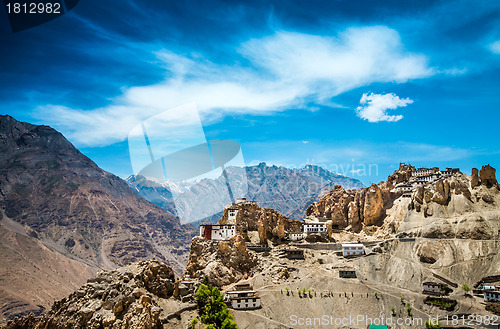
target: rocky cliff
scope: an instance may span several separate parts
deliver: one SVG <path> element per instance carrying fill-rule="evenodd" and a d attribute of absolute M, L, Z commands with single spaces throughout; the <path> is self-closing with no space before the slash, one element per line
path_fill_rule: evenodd
<path fill-rule="evenodd" d="M 453 176 L 419 188 L 413 193 L 408 205 L 408 210 L 405 214 L 403 220 L 395 225 L 399 234 L 403 233 L 409 236 L 419 236 L 431 238 L 451 238 L 481 240 L 498 239 L 499 233 L 499 222 L 500 214 L 497 207 L 500 202 L 500 194 L 498 185 L 495 178 L 495 169 L 489 166 L 482 166 L 480 178 L 475 186 L 474 170 L 472 176 L 458 174 Z M 389 217 L 388 221 L 395 220 Z"/>
<path fill-rule="evenodd" d="M 297 220 L 288 218 L 277 211 L 273 209 L 258 207 L 257 202 L 251 201 L 239 203 L 230 205 L 225 208 L 222 218 L 217 222 L 220 224 L 228 223 L 228 213 L 229 209 L 237 210 L 236 225 L 237 232 L 248 242 L 251 236 L 256 236 L 249 232 L 258 233 L 258 240 L 253 242 L 267 244 L 268 240 L 278 243 L 282 242 L 285 237 L 285 231 L 302 231 L 302 222 Z"/>
<path fill-rule="evenodd" d="M 206 240 L 200 237 L 193 238 L 191 246 L 191 250 L 185 273 L 196 279 L 201 280 L 208 276 L 209 281 L 219 286 L 224 286 L 247 278 L 252 275 L 252 269 L 257 265 L 257 258 L 249 253 L 246 247 L 244 239 L 241 235 L 238 235 L 226 241 L 216 241 Z"/>
<path fill-rule="evenodd" d="M 84 264 L 83 268 L 111 268 L 131 262 L 155 257 L 172 265 L 176 271 L 181 272 L 187 260 L 190 240 L 195 233 L 194 228 L 189 225 L 181 225 L 179 219 L 135 194 L 123 180 L 103 170 L 81 153 L 58 132 L 49 127 L 19 122 L 8 116 L 0 116 L 0 209 L 4 215 L 0 223 L 4 229 L 14 232 L 17 240 L 21 236 L 30 237 L 21 246 L 39 248 L 38 241 L 51 250 Z M 40 299 L 27 300 L 23 288 L 31 292 L 31 285 L 20 286 L 15 295 L 8 294 L 13 291 L 10 286 L 14 280 L 12 271 L 3 271 L 0 283 L 2 305 L 16 300 L 24 304 L 39 303 L 43 306 L 60 296 L 55 284 L 54 290 Z M 3 265 L 7 268 L 22 268 L 28 260 L 15 258 L 16 252 L 10 245 L 3 243 L 0 251 L 3 256 Z M 83 269 L 80 274 L 84 277 L 75 277 L 68 280 L 73 285 L 87 278 L 94 271 Z M 25 277 L 26 282 L 37 282 L 37 273 L 28 272 Z M 63 277 L 62 273 L 54 269 L 50 274 L 50 279 Z M 35 254 L 39 251 L 30 250 L 27 254 Z M 44 266 L 44 260 L 40 259 L 40 266 Z"/>
<path fill-rule="evenodd" d="M 160 317 L 170 310 L 162 308 L 166 300 L 172 296 L 174 289 L 174 274 L 171 268 L 158 261 L 148 261 L 128 265 L 113 271 L 104 271 L 100 272 L 77 290 L 68 296 L 54 303 L 50 311 L 42 316 L 29 315 L 10 322 L 4 329 L 39 329 L 43 328 L 58 329 L 81 328 L 104 328 L 123 329 L 127 328 L 146 329 L 163 328 Z"/>
<path fill-rule="evenodd" d="M 360 233 L 373 236 L 387 237 L 391 234 L 414 234 L 428 236 L 435 234 L 440 230 L 446 236 L 455 237 L 457 235 L 444 233 L 445 228 L 437 224 L 444 218 L 448 219 L 464 216 L 468 213 L 476 213 L 466 223 L 461 223 L 463 231 L 458 236 L 470 235 L 477 238 L 489 238 L 494 230 L 490 230 L 485 217 L 497 216 L 488 211 L 494 211 L 498 193 L 498 184 L 495 177 L 495 169 L 488 165 L 482 167 L 480 171 L 473 169 L 471 177 L 459 172 L 442 177 L 438 180 L 417 186 L 411 187 L 408 197 L 403 197 L 403 191 L 397 186 L 407 186 L 415 168 L 407 165 L 395 171 L 386 181 L 358 190 L 347 190 L 338 185 L 326 194 L 317 202 L 308 207 L 307 216 L 311 219 L 326 221 L 329 233 L 331 237 L 338 231 Z M 415 226 L 422 224 L 425 220 L 427 229 L 416 232 Z"/>
<path fill-rule="evenodd" d="M 288 218 L 275 210 L 259 207 L 256 202 L 248 201 L 230 205 L 225 208 L 224 213 L 218 224 L 229 223 L 228 215 L 229 209 L 238 211 L 236 218 L 236 236 L 226 241 L 210 241 L 198 236 L 192 239 L 191 249 L 185 273 L 191 277 L 200 280 L 206 277 L 212 282 L 221 287 L 249 277 L 253 274 L 255 268 L 258 263 L 258 258 L 246 248 L 246 242 L 250 242 L 263 245 L 284 243 L 285 231 L 300 231 L 303 225 L 300 221 Z"/>

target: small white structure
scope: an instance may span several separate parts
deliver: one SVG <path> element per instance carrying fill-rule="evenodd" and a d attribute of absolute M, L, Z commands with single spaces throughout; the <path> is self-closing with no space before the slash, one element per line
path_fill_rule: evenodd
<path fill-rule="evenodd" d="M 238 210 L 236 209 L 228 209 L 228 221 L 234 224 L 235 222 L 236 224 L 237 213 L 238 215 Z"/>
<path fill-rule="evenodd" d="M 439 173 L 439 169 L 438 167 L 434 167 L 432 168 L 420 168 L 413 172 L 412 171 L 412 176 L 418 176 L 416 177 L 423 176 L 427 176 L 434 175 Z"/>
<path fill-rule="evenodd" d="M 411 184 L 405 183 L 401 183 L 397 185 L 396 186 L 391 192 L 402 192 L 402 196 L 405 197 L 411 197 L 414 188 Z"/>
<path fill-rule="evenodd" d="M 180 295 L 183 296 L 187 295 L 188 293 L 193 291 L 194 290 L 194 286 L 196 282 L 187 274 L 183 280 L 180 283 L 179 287 L 178 287 Z"/>
<path fill-rule="evenodd" d="M 287 232 L 287 236 L 289 240 L 294 241 L 298 241 L 304 239 L 304 233 L 300 231 L 296 232 Z"/>
<path fill-rule="evenodd" d="M 189 274 L 186 274 L 184 278 L 181 282 L 181 283 L 186 284 L 194 284 L 195 282 L 190 276 Z"/>
<path fill-rule="evenodd" d="M 424 293 L 439 294 L 441 293 L 441 284 L 433 282 L 424 282 L 423 285 L 423 291 Z"/>
<path fill-rule="evenodd" d="M 483 292 L 484 296 L 484 301 L 489 302 L 500 302 L 500 291 L 496 291 L 488 290 Z"/>
<path fill-rule="evenodd" d="M 456 173 L 458 173 L 460 172 L 459 168 L 447 168 L 444 170 L 440 171 L 441 175 L 446 176 L 450 176 Z"/>
<path fill-rule="evenodd" d="M 305 234 L 313 233 L 317 233 L 326 232 L 326 223 L 316 222 L 310 222 L 308 223 L 304 223 L 303 229 Z"/>
<path fill-rule="evenodd" d="M 252 290 L 237 290 L 231 291 L 225 293 L 226 304 L 227 302 L 231 308 L 236 309 L 241 309 L 245 310 L 252 309 L 256 309 L 261 307 L 261 302 L 260 297 L 256 291 Z"/>
<path fill-rule="evenodd" d="M 344 257 L 353 256 L 363 255 L 365 253 L 363 244 L 342 244 L 342 253 Z"/>
<path fill-rule="evenodd" d="M 237 204 L 243 203 L 247 201 L 247 199 L 245 198 L 237 198 L 236 203 Z"/>
<path fill-rule="evenodd" d="M 432 182 L 438 179 L 439 178 L 438 175 L 431 175 L 427 176 L 420 176 L 416 179 L 418 179 L 418 181 L 423 182 Z"/>
<path fill-rule="evenodd" d="M 218 240 L 216 241 L 228 240 L 236 235 L 236 224 L 200 224 L 200 236 L 208 240 Z"/>

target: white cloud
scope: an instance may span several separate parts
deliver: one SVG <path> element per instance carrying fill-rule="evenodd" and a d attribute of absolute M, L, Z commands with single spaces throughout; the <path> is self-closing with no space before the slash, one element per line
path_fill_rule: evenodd
<path fill-rule="evenodd" d="M 489 45 L 489 49 L 494 53 L 496 54 L 500 54 L 500 40 L 494 42 Z"/>
<path fill-rule="evenodd" d="M 423 78 L 433 74 L 433 70 L 427 66 L 427 58 L 420 54 L 414 54 L 406 51 L 397 31 L 381 26 L 350 28 L 335 36 L 320 36 L 289 32 L 278 32 L 272 36 L 259 39 L 254 39 L 244 43 L 240 51 L 246 57 L 282 81 L 291 82 L 297 81 L 308 84 L 314 84 L 322 91 L 327 91 L 326 96 L 332 96 L 348 90 L 375 82 L 405 82 L 411 79 Z"/>
<path fill-rule="evenodd" d="M 196 103 L 204 122 L 212 122 L 229 113 L 255 114 L 271 113 L 292 108 L 303 108 L 308 104 L 335 106 L 331 98 L 349 90 L 377 82 L 388 82 L 403 83 L 412 79 L 425 78 L 437 72 L 428 66 L 426 56 L 407 51 L 396 31 L 383 26 L 349 28 L 335 36 L 322 36 L 280 31 L 271 36 L 247 41 L 238 50 L 249 65 L 224 65 L 211 62 L 199 55 L 189 57 L 162 50 L 155 54 L 161 60 L 168 76 L 163 82 L 154 85 L 124 88 L 121 96 L 113 100 L 111 105 L 90 110 L 74 109 L 59 105 L 48 105 L 37 108 L 35 114 L 61 131 L 79 146 L 90 146 L 107 145 L 124 140 L 131 129 L 145 119 L 166 110 L 188 103 Z M 389 119 L 398 117 L 386 116 L 381 120 Z"/>
<path fill-rule="evenodd" d="M 382 94 L 364 93 L 361 98 L 360 103 L 362 105 L 356 108 L 357 116 L 370 122 L 381 122 L 379 121 L 395 122 L 400 120 L 404 117 L 401 115 L 388 115 L 386 110 L 393 110 L 399 107 L 405 107 L 409 104 L 413 103 L 413 100 L 406 98 L 402 99 L 392 93 L 386 94 Z"/>

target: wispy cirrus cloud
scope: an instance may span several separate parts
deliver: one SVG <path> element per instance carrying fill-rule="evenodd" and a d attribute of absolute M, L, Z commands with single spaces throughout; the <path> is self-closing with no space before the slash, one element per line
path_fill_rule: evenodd
<path fill-rule="evenodd" d="M 390 115 L 386 112 L 389 110 L 394 110 L 400 107 L 405 107 L 409 104 L 413 103 L 413 100 L 406 98 L 400 98 L 396 95 L 391 93 L 385 94 L 364 93 L 360 100 L 360 106 L 356 108 L 357 115 L 363 119 L 373 123 L 382 121 L 393 122 L 400 121 L 403 117 L 403 115 Z"/>
<path fill-rule="evenodd" d="M 233 55 L 240 59 L 235 62 L 245 64 L 222 64 L 211 61 L 198 54 L 186 56 L 167 50 L 159 50 L 156 54 L 167 77 L 163 82 L 151 85 L 124 88 L 122 95 L 114 99 L 111 105 L 92 109 L 75 109 L 59 104 L 41 106 L 35 110 L 35 114 L 62 131 L 79 146 L 95 146 L 108 145 L 125 139 L 130 129 L 143 120 L 162 111 L 188 103 L 196 103 L 204 122 L 212 122 L 228 114 L 262 114 L 304 107 L 305 102 L 332 106 L 331 98 L 352 89 L 378 82 L 404 83 L 409 80 L 429 77 L 437 72 L 429 65 L 426 55 L 409 52 L 405 47 L 397 31 L 384 26 L 367 26 L 347 29 L 335 35 L 326 36 L 280 31 L 270 36 L 244 42 Z"/>

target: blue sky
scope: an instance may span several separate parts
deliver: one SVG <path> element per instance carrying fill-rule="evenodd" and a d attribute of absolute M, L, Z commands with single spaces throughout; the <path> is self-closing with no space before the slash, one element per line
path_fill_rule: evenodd
<path fill-rule="evenodd" d="M 132 174 L 127 137 L 133 127 L 152 116 L 184 104 L 196 103 L 207 139 L 232 140 L 240 143 L 246 164 L 266 163 L 296 167 L 311 163 L 360 179 L 366 184 L 383 180 L 403 161 L 422 166 L 460 167 L 466 172 L 487 163 L 499 168 L 500 160 L 498 141 L 500 78 L 500 2 L 492 1 L 278 1 L 103 1 L 84 0 L 66 15 L 33 29 L 12 34 L 5 13 L 1 12 L 0 112 L 28 122 L 50 125 L 59 130 L 85 154 L 103 168 L 122 177 Z"/>

